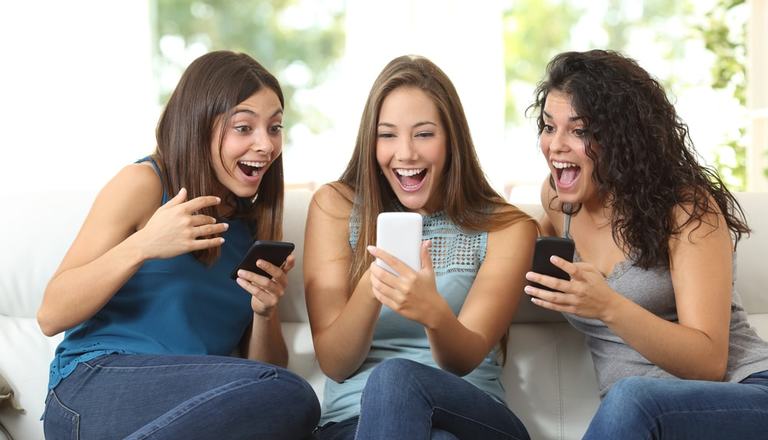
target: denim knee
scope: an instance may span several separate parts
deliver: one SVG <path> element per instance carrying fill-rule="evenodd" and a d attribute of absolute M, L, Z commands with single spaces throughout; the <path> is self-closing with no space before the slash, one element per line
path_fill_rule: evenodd
<path fill-rule="evenodd" d="M 425 367 L 421 364 L 411 360 L 399 358 L 392 358 L 384 361 L 374 368 L 369 377 L 366 384 L 366 388 L 370 387 L 385 390 L 391 387 L 396 387 L 401 388 L 408 382 L 416 379 L 414 370 Z"/>
<path fill-rule="evenodd" d="M 611 388 L 601 404 L 600 411 L 611 416 L 620 417 L 624 419 L 645 417 L 647 414 L 655 412 L 650 409 L 658 405 L 654 396 L 659 387 L 659 383 L 660 379 L 643 377 L 627 377 L 621 379 L 614 384 Z"/>

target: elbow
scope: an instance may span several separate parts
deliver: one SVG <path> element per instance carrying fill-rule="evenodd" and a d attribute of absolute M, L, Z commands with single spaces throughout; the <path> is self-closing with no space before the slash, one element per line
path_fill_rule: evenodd
<path fill-rule="evenodd" d="M 38 312 L 36 316 L 37 322 L 39 327 L 44 335 L 50 337 L 54 336 L 62 331 L 59 327 L 55 325 L 47 314 L 41 308 Z"/>

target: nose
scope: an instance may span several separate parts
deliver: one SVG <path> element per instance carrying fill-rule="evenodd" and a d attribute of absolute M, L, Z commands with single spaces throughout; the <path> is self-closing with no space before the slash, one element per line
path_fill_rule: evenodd
<path fill-rule="evenodd" d="M 273 139 L 263 130 L 255 130 L 253 137 L 253 143 L 251 146 L 251 150 L 264 154 L 271 160 L 272 155 L 276 148 Z"/>
<path fill-rule="evenodd" d="M 570 146 L 568 144 L 565 133 L 562 131 L 558 131 L 550 136 L 549 145 L 549 149 L 551 152 L 558 153 L 566 152 L 570 150 Z"/>
<path fill-rule="evenodd" d="M 412 138 L 408 137 L 404 138 L 399 142 L 395 151 L 395 159 L 402 162 L 414 161 L 418 159 L 418 154 L 413 143 Z"/>

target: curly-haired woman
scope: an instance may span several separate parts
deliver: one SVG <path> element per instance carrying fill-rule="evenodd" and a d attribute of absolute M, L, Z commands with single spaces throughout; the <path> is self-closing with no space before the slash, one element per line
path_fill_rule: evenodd
<path fill-rule="evenodd" d="M 525 287 L 536 305 L 565 313 L 568 320 L 587 336 L 603 400 L 585 435 L 585 439 L 710 438 L 762 438 L 768 428 L 768 346 L 750 327 L 733 284 L 736 241 L 749 230 L 737 201 L 714 172 L 698 164 L 685 124 L 681 121 L 660 84 L 634 61 L 614 52 L 595 50 L 583 53 L 571 52 L 559 54 L 548 65 L 546 78 L 539 84 L 533 109 L 537 111 L 541 150 L 551 170 L 540 195 L 546 213 L 542 226 L 550 235 L 560 234 L 566 216 L 572 217 L 570 233 L 575 241 L 577 257 L 574 264 L 552 256 L 552 262 L 570 275 L 569 282 L 530 272 L 526 278 L 548 288 Z"/>

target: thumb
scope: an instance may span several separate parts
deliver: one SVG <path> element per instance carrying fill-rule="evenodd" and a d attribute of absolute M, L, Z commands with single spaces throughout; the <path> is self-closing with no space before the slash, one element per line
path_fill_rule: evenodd
<path fill-rule="evenodd" d="M 430 251 L 431 245 L 431 240 L 426 240 L 422 242 L 421 249 L 421 268 L 426 269 L 433 270 L 432 260 Z"/>
<path fill-rule="evenodd" d="M 166 203 L 166 206 L 173 206 L 178 205 L 186 201 L 187 197 L 187 192 L 186 188 L 182 187 L 177 194 Z"/>

